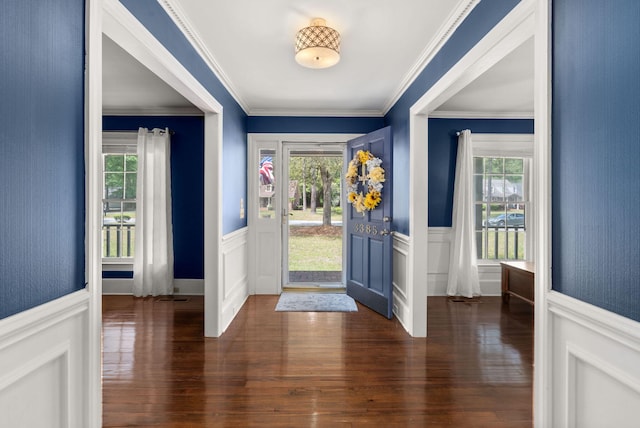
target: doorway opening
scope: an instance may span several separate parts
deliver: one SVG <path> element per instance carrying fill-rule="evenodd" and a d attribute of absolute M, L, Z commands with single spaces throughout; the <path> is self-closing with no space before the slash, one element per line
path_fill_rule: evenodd
<path fill-rule="evenodd" d="M 343 145 L 327 144 L 306 144 L 287 143 L 283 145 L 285 180 L 282 187 L 284 205 L 283 214 L 282 243 L 283 258 L 282 269 L 283 289 L 321 289 L 333 291 L 344 288 L 344 270 L 343 209 L 344 202 L 342 184 L 342 175 L 344 163 L 344 149 Z"/>

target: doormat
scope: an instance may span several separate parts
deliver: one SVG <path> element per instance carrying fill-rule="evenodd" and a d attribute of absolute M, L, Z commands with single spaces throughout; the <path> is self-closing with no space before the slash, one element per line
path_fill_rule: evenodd
<path fill-rule="evenodd" d="M 302 312 L 355 312 L 358 310 L 355 301 L 349 296 L 345 294 L 327 293 L 291 292 L 285 292 L 281 294 L 275 309 L 277 311 Z"/>

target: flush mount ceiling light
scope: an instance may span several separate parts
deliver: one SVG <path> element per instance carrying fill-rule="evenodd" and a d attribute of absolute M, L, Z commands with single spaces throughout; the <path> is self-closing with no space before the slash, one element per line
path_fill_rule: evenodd
<path fill-rule="evenodd" d="M 328 68 L 338 63 L 340 59 L 340 34 L 332 28 L 326 26 L 325 20 L 321 18 L 316 18 L 311 21 L 311 26 L 300 29 L 296 36 L 296 50 L 295 59 L 300 65 L 311 68 Z"/>

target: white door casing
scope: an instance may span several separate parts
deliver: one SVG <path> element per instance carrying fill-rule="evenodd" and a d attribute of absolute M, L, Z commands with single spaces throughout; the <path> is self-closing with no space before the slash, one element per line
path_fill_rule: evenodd
<path fill-rule="evenodd" d="M 282 290 L 282 274 L 283 270 L 282 247 L 284 236 L 282 231 L 283 221 L 283 208 L 282 199 L 285 173 L 284 150 L 284 144 L 298 145 L 320 143 L 332 144 L 343 143 L 362 134 L 269 134 L 249 133 L 248 138 L 248 169 L 247 173 L 248 191 L 246 210 L 249 233 L 249 294 L 280 294 Z M 260 218 L 258 209 L 259 203 L 259 193 L 257 175 L 260 159 L 260 149 L 275 150 L 274 162 L 275 188 L 274 212 L 275 218 Z"/>
<path fill-rule="evenodd" d="M 198 108 L 204 112 L 205 155 L 204 164 L 204 216 L 208 219 L 205 223 L 204 238 L 205 336 L 216 337 L 223 333 L 223 324 L 221 320 L 222 300 L 220 296 L 222 280 L 221 274 L 222 188 L 218 183 L 222 183 L 222 106 L 178 60 L 117 0 L 103 0 L 103 33 L 111 39 Z M 88 196 L 91 200 L 100 198 L 100 192 Z M 101 288 L 96 291 L 101 294 Z"/>

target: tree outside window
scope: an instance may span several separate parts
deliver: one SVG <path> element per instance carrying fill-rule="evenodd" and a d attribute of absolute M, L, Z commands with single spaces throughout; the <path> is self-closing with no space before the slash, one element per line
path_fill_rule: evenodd
<path fill-rule="evenodd" d="M 526 236 L 526 213 L 528 204 L 525 167 L 526 159 L 522 158 L 494 157 L 474 157 L 475 208 L 475 214 L 477 253 L 479 259 L 500 260 L 525 260 Z"/>
<path fill-rule="evenodd" d="M 103 155 L 103 172 L 104 176 L 103 201 L 103 241 L 102 250 L 103 258 L 133 258 L 135 247 L 135 225 L 136 203 L 137 169 L 137 155 L 124 153 L 111 153 Z"/>

